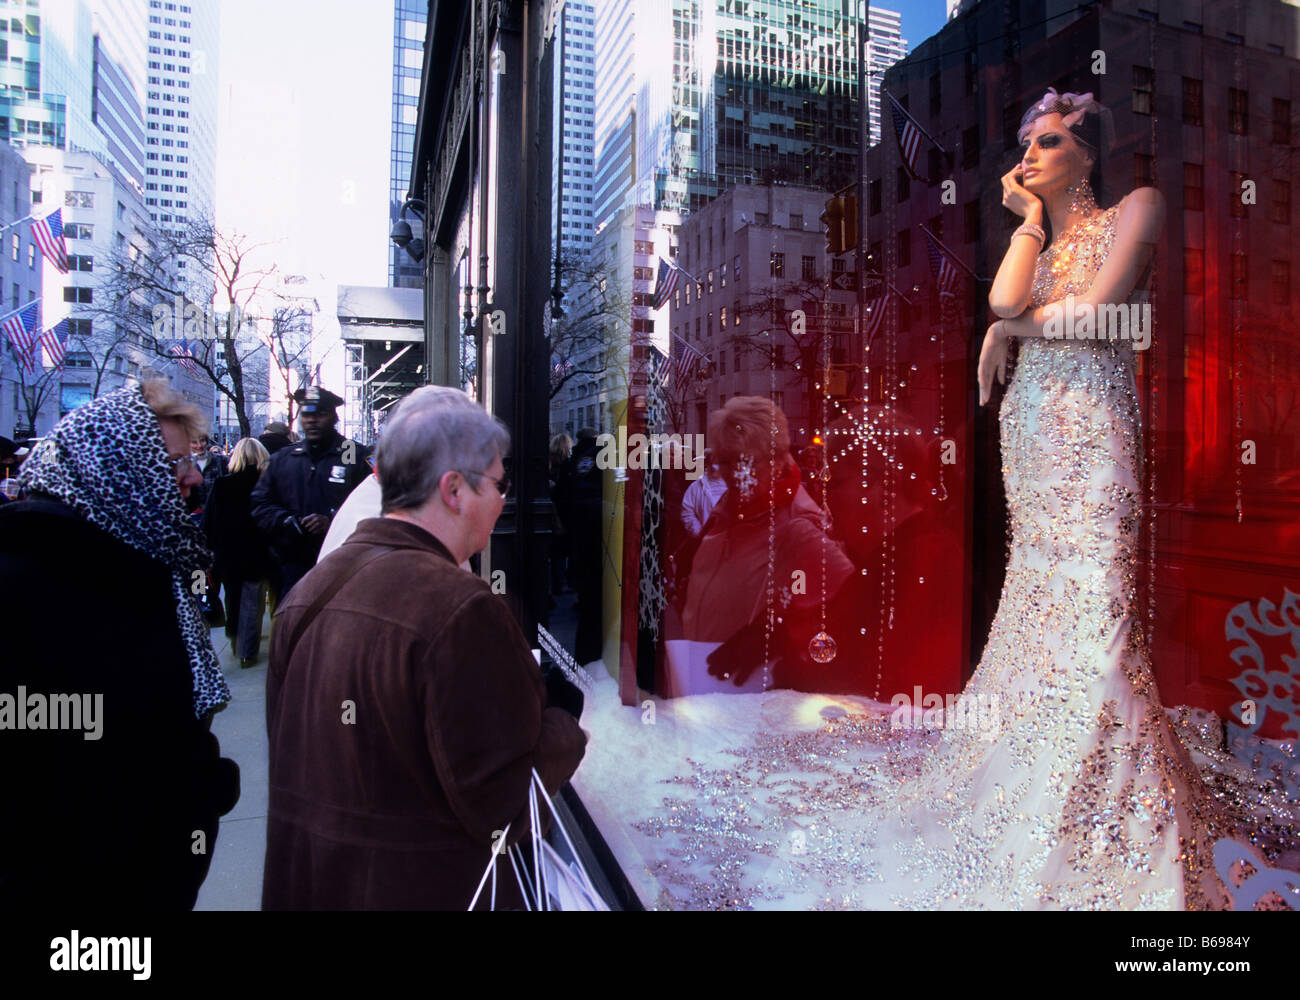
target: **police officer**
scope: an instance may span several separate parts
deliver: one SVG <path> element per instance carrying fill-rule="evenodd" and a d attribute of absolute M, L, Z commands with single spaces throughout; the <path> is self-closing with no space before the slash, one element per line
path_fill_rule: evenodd
<path fill-rule="evenodd" d="M 300 420 L 304 441 L 276 452 L 251 495 L 251 515 L 268 540 L 280 568 L 279 595 L 281 599 L 315 563 L 331 520 L 351 491 L 370 474 L 367 447 L 342 437 L 335 429 L 337 410 L 344 400 L 325 389 L 313 386 L 297 390 L 293 397 L 300 405 Z"/>

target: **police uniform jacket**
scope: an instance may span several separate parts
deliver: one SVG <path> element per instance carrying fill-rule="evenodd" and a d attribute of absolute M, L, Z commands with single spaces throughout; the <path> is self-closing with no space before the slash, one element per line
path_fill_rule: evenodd
<path fill-rule="evenodd" d="M 322 514 L 331 519 L 354 488 L 371 473 L 367 460 L 369 449 L 335 433 L 333 440 L 314 453 L 305 441 L 279 451 L 274 455 L 251 495 L 252 516 L 282 564 L 300 568 L 303 573 L 314 564 L 324 539 L 324 534 L 311 534 L 294 526 L 309 514 Z"/>

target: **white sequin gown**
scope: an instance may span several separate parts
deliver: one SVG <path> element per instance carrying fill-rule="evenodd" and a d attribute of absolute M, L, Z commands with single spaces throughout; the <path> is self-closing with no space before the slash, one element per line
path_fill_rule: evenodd
<path fill-rule="evenodd" d="M 1223 905 L 1207 844 L 1217 813 L 1160 705 L 1140 630 L 1135 587 L 1141 499 L 1141 428 L 1131 341 L 1025 338 L 1000 414 L 1003 467 L 1012 538 L 1004 586 L 985 651 L 952 723 L 909 781 L 877 836 L 883 893 L 869 893 L 879 905 L 1023 908 L 1175 908 Z M 1031 308 L 1087 291 L 1114 241 L 1118 205 L 1054 241 L 1038 259 Z"/>

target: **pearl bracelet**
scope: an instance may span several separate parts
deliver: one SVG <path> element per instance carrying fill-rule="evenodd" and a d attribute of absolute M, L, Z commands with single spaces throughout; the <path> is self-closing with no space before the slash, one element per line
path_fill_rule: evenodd
<path fill-rule="evenodd" d="M 1041 249 L 1045 245 L 1046 239 L 1046 235 L 1044 229 L 1040 226 L 1036 224 L 1026 222 L 1018 227 L 1013 233 L 1013 238 L 1018 235 L 1025 234 L 1032 236 L 1038 240 Z"/>

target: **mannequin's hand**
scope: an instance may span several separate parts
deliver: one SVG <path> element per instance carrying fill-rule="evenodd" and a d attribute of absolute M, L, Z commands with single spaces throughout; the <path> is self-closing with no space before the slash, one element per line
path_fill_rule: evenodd
<path fill-rule="evenodd" d="M 1018 164 L 1002 177 L 1003 194 L 1002 204 L 1017 215 L 1031 221 L 1040 222 L 1042 213 L 1042 201 L 1023 186 L 1022 167 Z"/>
<path fill-rule="evenodd" d="M 994 376 L 1002 385 L 1006 384 L 1006 365 L 1008 349 L 1007 339 L 1003 332 L 1002 320 L 999 320 L 989 327 L 983 343 L 978 364 L 979 405 L 984 406 L 990 398 Z"/>

